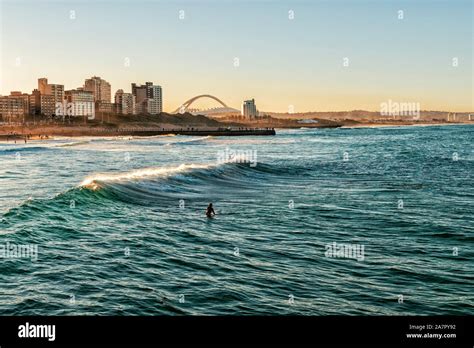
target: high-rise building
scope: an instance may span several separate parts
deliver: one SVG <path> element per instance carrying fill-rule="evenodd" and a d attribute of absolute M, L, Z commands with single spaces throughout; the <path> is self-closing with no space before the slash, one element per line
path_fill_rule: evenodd
<path fill-rule="evenodd" d="M 147 96 L 147 89 L 144 85 L 140 87 L 136 87 L 135 90 L 135 95 L 134 95 L 136 103 L 136 113 L 139 114 L 144 114 L 148 111 L 146 111 Z"/>
<path fill-rule="evenodd" d="M 29 96 L 27 93 L 23 93 L 19 91 L 12 91 L 10 94 L 9 98 L 19 98 L 23 99 L 24 103 L 24 114 L 27 115 L 29 114 Z"/>
<path fill-rule="evenodd" d="M 151 90 L 151 99 L 154 101 L 149 104 L 153 105 L 153 108 L 149 109 L 153 111 L 148 111 L 148 113 L 153 114 L 159 114 L 162 112 L 163 108 L 162 99 L 163 101 L 162 90 L 161 86 L 157 85 L 152 85 L 149 89 L 150 92 Z"/>
<path fill-rule="evenodd" d="M 121 89 L 119 89 L 115 94 L 115 98 L 116 112 L 119 114 L 127 115 L 131 115 L 136 114 L 135 96 L 131 93 L 126 93 Z"/>
<path fill-rule="evenodd" d="M 55 115 L 56 107 L 56 97 L 53 95 L 43 94 L 36 88 L 29 97 L 29 104 L 30 114 L 35 115 L 43 115 L 49 117 Z"/>
<path fill-rule="evenodd" d="M 38 81 L 38 88 L 39 92 L 43 94 L 47 94 L 48 83 L 48 79 L 46 78 L 39 78 Z"/>
<path fill-rule="evenodd" d="M 95 105 L 93 92 L 80 89 L 74 90 L 69 90 L 65 92 L 65 97 L 67 104 L 67 110 L 65 110 L 63 115 L 72 116 L 85 116 L 89 117 L 95 115 Z"/>
<path fill-rule="evenodd" d="M 33 93 L 29 95 L 29 114 L 32 115 L 39 115 L 41 114 L 40 109 L 40 92 L 36 89 L 31 92 Z"/>
<path fill-rule="evenodd" d="M 161 100 L 157 99 L 147 99 L 145 103 L 146 109 L 146 113 L 152 115 L 156 115 L 161 113 L 162 111 L 162 109 Z"/>
<path fill-rule="evenodd" d="M 146 82 L 145 85 L 140 86 L 132 82 L 132 95 L 135 96 L 136 104 L 136 111 L 138 114 L 142 114 L 146 113 L 154 115 L 161 113 L 163 108 L 162 95 L 162 90 L 161 86 L 155 85 L 151 82 Z"/>
<path fill-rule="evenodd" d="M 148 89 L 147 87 L 148 83 L 142 86 L 138 86 L 134 83 L 132 83 L 132 95 L 134 96 L 135 100 L 135 110 L 136 114 L 143 114 L 147 113 L 147 107 Z"/>
<path fill-rule="evenodd" d="M 0 118 L 3 120 L 12 120 L 12 118 L 23 118 L 25 114 L 24 99 L 21 97 L 4 96 L 0 98 Z"/>
<path fill-rule="evenodd" d="M 241 115 L 248 118 L 254 118 L 258 116 L 259 114 L 255 104 L 255 100 L 254 99 L 243 101 Z"/>
<path fill-rule="evenodd" d="M 54 97 L 54 101 L 57 102 L 62 102 L 64 98 L 64 85 L 56 84 L 48 84 L 48 79 L 46 78 L 39 78 L 38 81 L 38 88 L 39 92 L 43 95 L 51 95 Z"/>
<path fill-rule="evenodd" d="M 95 102 L 104 102 L 111 103 L 111 84 L 97 76 L 94 76 L 89 79 L 85 79 L 84 90 L 89 91 L 93 93 Z"/>

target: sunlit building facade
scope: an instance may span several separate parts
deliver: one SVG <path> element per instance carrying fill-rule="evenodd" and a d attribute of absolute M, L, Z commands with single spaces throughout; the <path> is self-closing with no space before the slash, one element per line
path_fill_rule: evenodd
<path fill-rule="evenodd" d="M 25 114 L 24 99 L 20 97 L 2 96 L 4 97 L 0 97 L 0 116 L 2 121 L 10 121 L 13 119 L 23 118 Z"/>
<path fill-rule="evenodd" d="M 69 90 L 65 92 L 65 106 L 64 115 L 71 116 L 85 116 L 90 117 L 95 115 L 95 107 L 94 96 L 91 91 L 87 91 L 80 89 L 74 90 Z"/>
<path fill-rule="evenodd" d="M 259 114 L 254 99 L 250 99 L 252 100 L 247 100 L 243 102 L 242 106 L 241 115 L 247 118 L 253 118 L 258 117 Z"/>
<path fill-rule="evenodd" d="M 162 90 L 161 86 L 157 85 L 153 85 L 153 82 L 146 82 L 145 85 L 138 85 L 132 82 L 132 95 L 135 96 L 136 106 L 136 110 L 137 114 L 147 114 L 156 115 L 161 113 L 163 109 L 163 103 Z"/>
<path fill-rule="evenodd" d="M 54 98 L 54 102 L 62 102 L 64 98 L 64 85 L 56 84 L 49 84 L 47 78 L 39 78 L 38 81 L 38 88 L 39 92 L 43 95 L 52 95 Z"/>
<path fill-rule="evenodd" d="M 86 79 L 84 85 L 84 90 L 92 92 L 94 97 L 94 102 L 104 102 L 111 103 L 111 84 L 97 76 L 94 76 L 89 79 Z"/>
<path fill-rule="evenodd" d="M 116 113 L 124 115 L 132 115 L 136 114 L 136 109 L 135 96 L 131 93 L 126 93 L 121 89 L 119 89 L 115 94 L 115 101 Z"/>
<path fill-rule="evenodd" d="M 35 89 L 32 93 L 29 98 L 29 107 L 31 115 L 41 115 L 49 117 L 55 115 L 56 105 L 56 96 L 49 94 L 42 94 L 39 89 Z"/>

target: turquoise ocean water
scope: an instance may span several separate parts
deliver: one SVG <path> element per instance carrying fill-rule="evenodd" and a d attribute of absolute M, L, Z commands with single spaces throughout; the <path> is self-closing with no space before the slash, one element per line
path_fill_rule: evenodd
<path fill-rule="evenodd" d="M 395 315 L 474 314 L 474 128 L 470 126 L 431 126 L 363 129 L 317 129 L 279 130 L 275 137 L 204 137 L 160 136 L 148 138 L 61 138 L 24 144 L 0 143 L 0 248 L 5 252 L 0 260 L 0 315 L 288 315 Z M 333 245 L 356 246 L 361 253 L 358 259 L 346 254 L 333 257 L 326 251 Z M 22 245 L 37 247 L 37 255 L 7 256 L 6 251 Z M 213 202 L 217 215 L 214 219 L 207 219 L 204 212 L 208 202 Z M 233 151 L 237 154 L 233 158 L 221 157 Z"/>

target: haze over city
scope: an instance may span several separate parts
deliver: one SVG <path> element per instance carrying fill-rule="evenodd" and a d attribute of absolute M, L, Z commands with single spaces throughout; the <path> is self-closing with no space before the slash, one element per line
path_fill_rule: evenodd
<path fill-rule="evenodd" d="M 130 82 L 152 81 L 163 88 L 164 111 L 172 111 L 191 97 L 202 94 L 213 94 L 230 106 L 239 108 L 243 100 L 257 98 L 259 110 L 285 112 L 293 104 L 295 112 L 363 109 L 377 111 L 381 102 L 388 100 L 418 102 L 424 110 L 470 111 L 474 109 L 472 102 L 472 4 L 468 1 L 449 2 L 403 1 L 393 2 L 353 1 L 261 1 L 257 2 L 177 1 L 74 1 L 0 1 L 1 25 L 0 41 L 1 47 L 0 95 L 8 95 L 12 90 L 30 93 L 36 86 L 38 77 L 47 76 L 52 83 L 64 84 L 67 90 L 83 86 L 84 79 L 97 74 L 111 83 L 113 93 L 119 89 L 130 92 Z M 200 107 L 215 107 L 214 101 L 203 99 Z"/>

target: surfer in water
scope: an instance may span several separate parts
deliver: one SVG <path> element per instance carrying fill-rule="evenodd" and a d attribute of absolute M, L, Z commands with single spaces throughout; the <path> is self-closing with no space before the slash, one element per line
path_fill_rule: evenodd
<path fill-rule="evenodd" d="M 209 203 L 209 204 L 206 211 L 206 215 L 208 218 L 212 218 L 215 214 L 216 215 L 215 211 L 214 211 L 212 203 Z"/>

